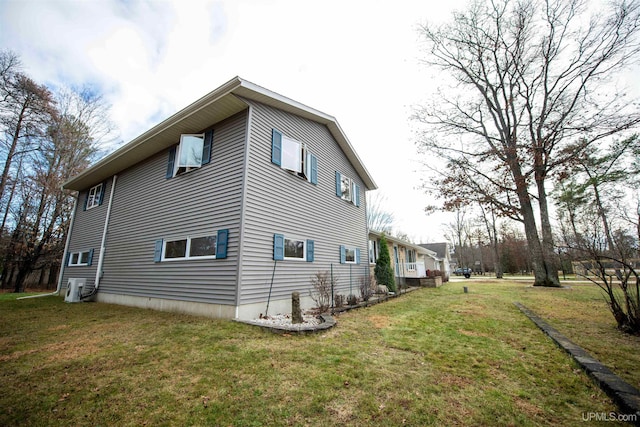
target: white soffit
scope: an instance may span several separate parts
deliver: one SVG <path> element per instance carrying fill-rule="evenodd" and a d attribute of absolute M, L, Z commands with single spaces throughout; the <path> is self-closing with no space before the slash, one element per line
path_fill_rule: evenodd
<path fill-rule="evenodd" d="M 62 188 L 80 191 L 98 183 L 178 143 L 181 134 L 199 132 L 249 107 L 235 95 L 256 101 L 326 125 L 358 173 L 368 190 L 376 190 L 377 186 L 357 155 L 335 118 L 245 80 L 236 77 L 221 86 L 160 123 L 100 160 L 86 170 L 65 183 Z"/>

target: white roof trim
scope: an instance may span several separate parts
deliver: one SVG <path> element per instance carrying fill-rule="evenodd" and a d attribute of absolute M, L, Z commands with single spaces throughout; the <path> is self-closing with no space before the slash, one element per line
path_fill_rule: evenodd
<path fill-rule="evenodd" d="M 235 77 L 227 82 L 150 129 L 123 146 L 106 156 L 84 171 L 66 182 L 62 188 L 80 191 L 98 183 L 119 172 L 175 144 L 175 133 L 188 124 L 184 122 L 195 117 L 204 110 L 217 111 L 221 120 L 246 108 L 246 103 L 241 101 L 239 96 L 275 107 L 326 125 L 363 181 L 367 190 L 376 190 L 377 186 L 335 118 L 291 99 L 271 91 L 239 77 Z"/>
<path fill-rule="evenodd" d="M 431 250 L 398 238 L 389 235 L 385 233 L 373 230 L 369 230 L 369 235 L 379 238 L 384 234 L 387 241 L 413 249 L 419 254 L 423 255 L 427 255 L 437 260 L 437 253 Z"/>

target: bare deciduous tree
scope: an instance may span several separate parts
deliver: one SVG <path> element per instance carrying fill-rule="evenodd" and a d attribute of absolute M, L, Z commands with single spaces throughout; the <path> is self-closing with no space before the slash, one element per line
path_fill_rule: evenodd
<path fill-rule="evenodd" d="M 382 232 L 389 234 L 393 227 L 395 219 L 393 213 L 388 210 L 387 203 L 387 199 L 380 191 L 367 193 L 367 221 L 368 229 L 371 230 Z"/>
<path fill-rule="evenodd" d="M 547 192 L 551 174 L 558 166 L 571 162 L 584 150 L 607 137 L 626 131 L 640 123 L 640 109 L 616 85 L 615 75 L 638 56 L 640 49 L 637 38 L 640 27 L 639 3 L 619 1 L 587 18 L 588 2 L 581 0 L 553 0 L 526 2 L 511 0 L 495 0 L 490 2 L 475 1 L 466 11 L 455 13 L 452 22 L 440 27 L 425 25 L 421 27 L 428 55 L 424 62 L 451 77 L 452 87 L 440 87 L 439 96 L 414 114 L 419 123 L 426 125 L 420 141 L 423 150 L 440 157 L 448 165 L 444 175 L 436 178 L 443 198 L 454 199 L 465 193 L 474 195 L 493 205 L 496 210 L 522 223 L 534 263 L 535 285 L 559 286 L 559 281 Z"/>
<path fill-rule="evenodd" d="M 107 117 L 108 107 L 98 94 L 86 88 L 58 90 L 55 96 L 46 88 L 32 81 L 28 76 L 14 71 L 8 64 L 18 63 L 15 56 L 8 53 L 0 53 L 0 72 L 2 72 L 2 108 L 0 116 L 0 129 L 3 133 L 5 164 L 0 183 L 0 201 L 6 195 L 2 208 L 2 230 L 8 230 L 8 236 L 3 239 L 2 256 L 2 285 L 12 282 L 14 290 L 18 292 L 23 290 L 25 280 L 34 269 L 47 263 L 51 266 L 58 264 L 63 254 L 64 240 L 73 204 L 73 196 L 70 192 L 62 190 L 62 184 L 72 176 L 77 174 L 87 167 L 96 154 L 100 143 L 110 136 L 113 127 Z"/>

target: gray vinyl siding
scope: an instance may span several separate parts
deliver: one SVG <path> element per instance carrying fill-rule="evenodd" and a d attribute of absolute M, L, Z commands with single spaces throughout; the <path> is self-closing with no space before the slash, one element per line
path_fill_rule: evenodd
<path fill-rule="evenodd" d="M 168 156 L 168 149 L 119 174 L 117 179 L 108 234 L 106 254 L 100 288 L 101 292 L 135 296 L 234 305 L 236 296 L 240 214 L 246 118 L 246 111 L 214 126 L 211 162 L 199 169 L 170 179 L 165 178 Z M 154 262 L 155 241 L 161 239 L 176 239 L 213 234 L 222 229 L 229 229 L 227 258 Z"/>
<path fill-rule="evenodd" d="M 247 101 L 252 109 L 250 136 L 249 165 L 244 216 L 244 237 L 241 264 L 240 304 L 260 302 L 267 300 L 273 267 L 273 234 L 280 234 L 294 238 L 315 240 L 315 262 L 291 260 L 277 261 L 271 298 L 276 299 L 286 298 L 294 291 L 299 291 L 306 296 L 310 287 L 311 278 L 317 272 L 330 270 L 332 263 L 337 274 L 342 275 L 340 294 L 348 293 L 348 278 L 351 270 L 354 278 L 368 271 L 365 186 L 331 134 L 326 126 L 258 103 Z M 290 173 L 271 162 L 271 140 L 272 128 L 276 128 L 286 136 L 305 143 L 309 151 L 318 157 L 318 184 L 314 185 Z M 339 198 L 336 194 L 335 174 L 336 170 L 354 180 L 360 187 L 360 207 Z M 340 244 L 360 249 L 360 265 L 340 265 Z M 353 284 L 353 292 L 357 294 L 357 284 Z"/>
<path fill-rule="evenodd" d="M 97 265 L 106 215 L 108 202 L 112 188 L 112 182 L 110 178 L 106 183 L 103 199 L 103 203 L 99 206 L 84 210 L 85 202 L 89 189 L 84 190 L 78 194 L 78 200 L 76 206 L 74 223 L 69 244 L 68 252 L 73 253 L 94 250 L 93 261 L 91 266 L 67 266 L 67 255 L 65 254 L 62 262 L 64 263 L 63 282 L 63 287 L 66 287 L 69 278 L 83 278 L 87 279 L 87 284 L 92 285 L 95 280 Z"/>

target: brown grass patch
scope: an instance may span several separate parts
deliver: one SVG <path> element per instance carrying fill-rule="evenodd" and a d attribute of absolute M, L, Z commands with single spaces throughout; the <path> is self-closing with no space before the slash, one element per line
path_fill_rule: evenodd
<path fill-rule="evenodd" d="M 388 316 L 380 315 L 370 315 L 372 316 L 368 316 L 368 320 L 378 329 L 388 328 L 391 324 L 391 320 Z"/>
<path fill-rule="evenodd" d="M 518 409 L 532 419 L 544 416 L 544 412 L 541 408 L 527 400 L 522 399 L 520 398 L 516 398 L 514 403 Z"/>
<path fill-rule="evenodd" d="M 489 334 L 473 331 L 458 329 L 458 332 L 463 335 L 468 336 L 479 337 L 488 338 L 492 337 Z"/>
<path fill-rule="evenodd" d="M 69 328 L 69 325 L 65 324 L 62 324 L 47 328 L 47 331 L 57 331 L 64 330 Z"/>
<path fill-rule="evenodd" d="M 23 357 L 24 356 L 36 353 L 40 350 L 28 350 L 26 351 L 17 351 L 10 354 L 4 355 L 0 355 L 0 362 L 5 362 L 13 360 L 17 360 Z"/>
<path fill-rule="evenodd" d="M 351 404 L 346 403 L 342 403 L 332 402 L 326 408 L 327 412 L 332 415 L 332 418 L 339 423 L 344 423 L 349 421 L 353 419 L 354 412 Z"/>
<path fill-rule="evenodd" d="M 468 378 L 451 374 L 444 373 L 434 379 L 434 383 L 438 385 L 442 385 L 446 387 L 451 387 L 464 388 L 469 386 L 473 384 L 473 380 Z"/>
<path fill-rule="evenodd" d="M 73 360 L 93 354 L 100 350 L 104 347 L 103 340 L 91 337 L 90 337 L 58 342 L 57 342 L 43 346 L 41 351 L 50 353 L 49 360 L 53 362 Z"/>

